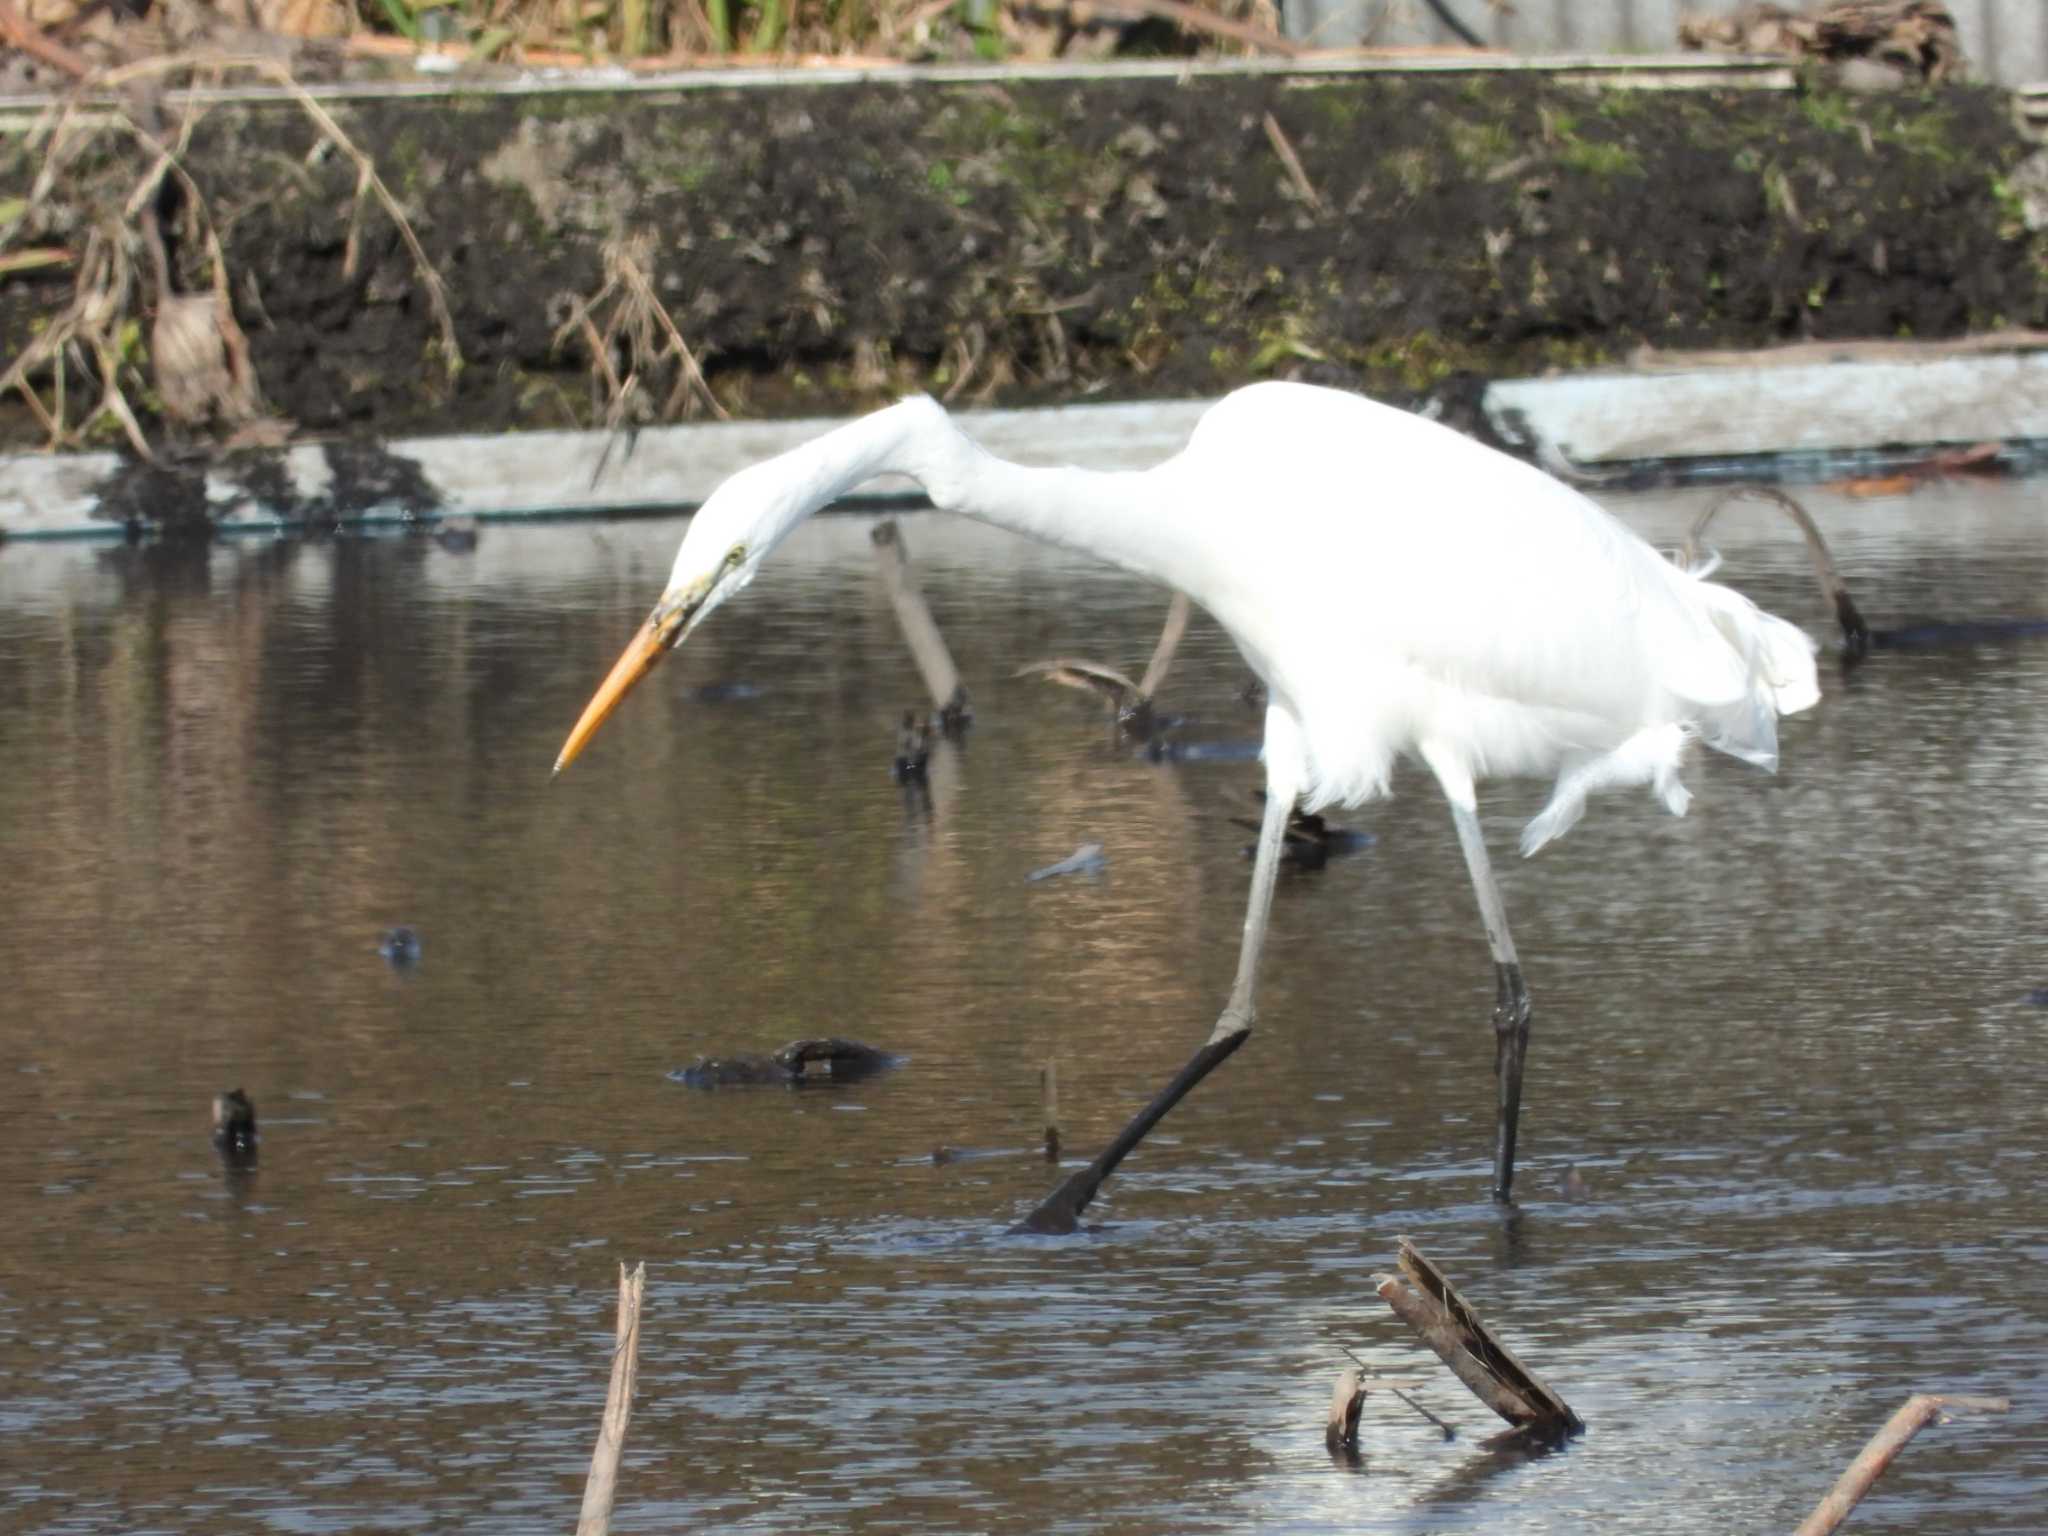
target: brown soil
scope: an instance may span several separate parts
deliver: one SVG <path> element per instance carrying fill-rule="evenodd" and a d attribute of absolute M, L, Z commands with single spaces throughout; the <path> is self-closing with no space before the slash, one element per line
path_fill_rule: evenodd
<path fill-rule="evenodd" d="M 414 100 L 333 109 L 405 207 L 447 291 L 462 360 L 450 370 L 408 248 L 382 210 L 354 208 L 355 170 L 290 103 L 213 107 L 185 157 L 223 237 L 234 304 L 268 408 L 314 434 L 381 435 L 648 420 L 689 410 L 673 357 L 615 342 L 614 372 L 641 370 L 626 400 L 594 380 L 583 330 L 559 328 L 604 285 L 606 242 L 643 237 L 651 282 L 724 408 L 737 415 L 841 413 L 918 387 L 974 403 L 1210 394 L 1261 375 L 1309 376 L 1400 397 L 1455 390 L 1459 380 L 1613 361 L 1639 348 L 1749 347 L 1809 338 L 1935 338 L 2048 321 L 2040 245 L 2025 230 L 2005 180 L 2028 152 L 1999 93 L 1965 88 L 1877 96 L 1588 92 L 1507 75 L 1470 79 L 1237 77 L 1152 82 L 846 86 Z M 69 238 L 122 203 L 145 164 L 129 140 L 109 133 L 78 161 L 40 218 L 45 239 Z M 0 358 L 11 357 L 70 295 L 62 270 L 0 283 Z M 175 439 L 136 346 L 131 392 L 153 440 Z M 0 156 L 0 198 L 25 191 L 35 164 L 18 140 Z M 1268 113 L 1297 153 L 1317 204 L 1307 202 L 1268 138 Z M 206 287 L 202 248 L 188 237 L 172 253 L 184 288 Z M 6 447 L 42 440 L 29 414 L 10 402 L 0 423 Z M 352 274 L 344 259 L 352 226 L 362 249 Z"/>

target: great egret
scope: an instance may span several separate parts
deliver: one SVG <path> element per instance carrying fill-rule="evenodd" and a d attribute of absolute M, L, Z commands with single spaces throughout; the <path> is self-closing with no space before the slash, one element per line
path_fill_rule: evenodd
<path fill-rule="evenodd" d="M 1476 816 L 1475 779 L 1507 775 L 1555 775 L 1554 793 L 1520 840 L 1529 855 L 1570 828 L 1593 790 L 1647 783 L 1675 815 L 1690 799 L 1676 774 L 1691 739 L 1771 770 L 1777 762 L 1776 718 L 1818 700 L 1813 644 L 1799 629 L 1665 559 L 1580 494 L 1534 469 L 1425 419 L 1342 391 L 1271 381 L 1237 390 L 1204 413 L 1183 451 L 1150 470 L 1113 472 L 1015 466 L 980 449 L 929 397 L 911 397 L 730 477 L 691 520 L 664 593 L 570 733 L 554 767 L 560 773 L 659 658 L 748 582 L 799 521 L 876 474 L 895 472 L 920 483 L 936 507 L 1099 558 L 1190 596 L 1229 632 L 1268 690 L 1263 752 L 1267 789 L 1235 981 L 1207 1043 L 1092 1164 L 1067 1179 L 1022 1225 L 1034 1231 L 1070 1231 L 1106 1177 L 1163 1114 L 1247 1037 L 1255 1021 L 1255 985 L 1286 825 L 1293 809 L 1357 804 L 1383 793 L 1397 755 L 1425 763 L 1447 796 L 1494 960 L 1497 1097 L 1493 1195 L 1509 1199 L 1531 1005 Z"/>

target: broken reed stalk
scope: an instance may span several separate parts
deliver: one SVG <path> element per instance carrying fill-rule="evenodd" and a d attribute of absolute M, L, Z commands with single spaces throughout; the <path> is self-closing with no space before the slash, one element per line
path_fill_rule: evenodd
<path fill-rule="evenodd" d="M 619 1469 L 636 1380 L 641 1306 L 644 1293 L 645 1271 L 644 1261 L 629 1271 L 621 1262 L 615 1347 L 606 1403 L 579 1517 L 576 1536 L 607 1536 Z"/>
<path fill-rule="evenodd" d="M 1956 1396 L 1922 1393 L 1912 1395 L 1861 1451 L 1812 1514 L 1797 1529 L 1794 1536 L 1827 1536 L 1838 1528 L 1890 1464 L 1920 1430 L 1947 1410 L 2006 1412 L 2010 1406 L 2009 1399 L 1993 1397 Z"/>
<path fill-rule="evenodd" d="M 956 666 L 926 603 L 895 519 L 884 519 L 871 531 L 871 541 L 884 585 L 905 639 L 936 708 L 945 713 L 959 709 L 966 698 Z"/>
<path fill-rule="evenodd" d="M 1482 1403 L 1511 1425 L 1549 1432 L 1576 1433 L 1585 1427 L 1575 1412 L 1531 1371 L 1491 1331 L 1438 1268 L 1404 1238 L 1399 1241 L 1397 1262 L 1402 1274 L 1374 1276 L 1376 1291 L 1402 1320 L 1408 1324 Z"/>

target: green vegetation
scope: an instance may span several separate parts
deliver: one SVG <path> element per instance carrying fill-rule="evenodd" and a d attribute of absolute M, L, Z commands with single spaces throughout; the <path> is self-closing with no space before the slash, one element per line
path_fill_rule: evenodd
<path fill-rule="evenodd" d="M 1624 176 L 1641 178 L 1646 174 L 1638 154 L 1628 145 L 1616 142 L 1576 139 L 1560 146 L 1557 152 L 1559 163 L 1569 169 L 1605 179 Z"/>

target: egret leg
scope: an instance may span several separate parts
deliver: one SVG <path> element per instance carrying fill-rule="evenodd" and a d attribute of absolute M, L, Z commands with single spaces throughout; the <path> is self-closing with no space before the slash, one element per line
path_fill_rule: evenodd
<path fill-rule="evenodd" d="M 1493 1022 L 1496 1048 L 1497 1108 L 1493 1197 L 1499 1202 L 1508 1202 L 1512 1184 L 1524 1066 L 1530 1028 L 1531 1003 L 1505 917 L 1502 899 L 1491 869 L 1475 807 L 1452 799 L 1452 812 L 1493 957 L 1497 990 Z"/>
<path fill-rule="evenodd" d="M 1255 1021 L 1256 976 L 1265 938 L 1286 828 L 1302 783 L 1298 737 L 1291 718 L 1269 709 L 1266 739 L 1267 794 L 1257 847 L 1236 977 L 1227 1003 L 1206 1043 L 1093 1161 L 1063 1181 L 1014 1231 L 1053 1234 L 1073 1233 L 1082 1212 L 1122 1160 L 1177 1103 L 1248 1038 Z"/>

